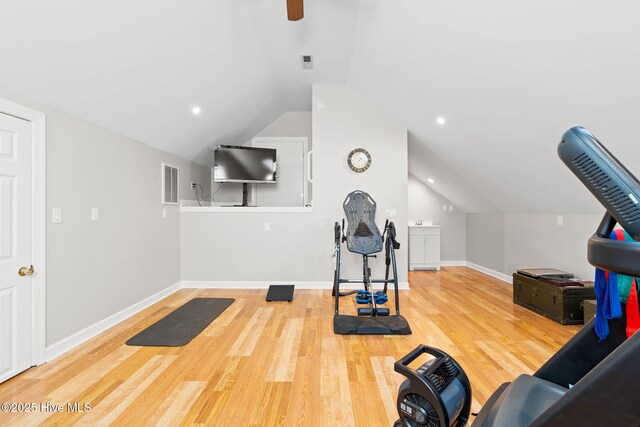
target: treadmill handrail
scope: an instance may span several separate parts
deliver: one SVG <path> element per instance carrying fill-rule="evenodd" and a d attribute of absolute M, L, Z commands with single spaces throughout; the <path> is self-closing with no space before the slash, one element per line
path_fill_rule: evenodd
<path fill-rule="evenodd" d="M 605 271 L 609 271 L 634 277 L 640 277 L 640 243 L 633 241 L 615 240 L 602 237 L 595 233 L 588 242 L 587 258 L 590 264 Z"/>

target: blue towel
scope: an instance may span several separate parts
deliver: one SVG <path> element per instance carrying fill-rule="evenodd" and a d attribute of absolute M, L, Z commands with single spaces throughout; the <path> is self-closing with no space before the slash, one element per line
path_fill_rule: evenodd
<path fill-rule="evenodd" d="M 594 288 L 597 302 L 596 307 L 596 311 L 595 332 L 601 341 L 608 337 L 609 332 L 608 319 L 619 318 L 622 316 L 622 310 L 618 285 L 618 278 L 617 273 L 609 272 L 607 280 L 604 270 L 596 269 Z M 609 238 L 615 240 L 621 237 L 624 239 L 623 231 L 619 235 L 615 229 L 611 233 Z"/>
<path fill-rule="evenodd" d="M 600 269 L 596 268 L 595 274 L 594 287 L 596 298 L 596 311 L 594 331 L 600 340 L 604 340 L 609 335 L 609 329 L 608 322 L 603 313 L 603 309 L 607 285 L 604 271 Z"/>
<path fill-rule="evenodd" d="M 607 282 L 604 300 L 603 313 L 606 319 L 620 318 L 622 314 L 619 292 L 618 287 L 618 274 L 609 271 L 609 279 Z"/>

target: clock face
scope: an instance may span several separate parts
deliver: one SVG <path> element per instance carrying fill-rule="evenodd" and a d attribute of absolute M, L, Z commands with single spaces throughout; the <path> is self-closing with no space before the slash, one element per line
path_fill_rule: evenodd
<path fill-rule="evenodd" d="M 356 148 L 349 153 L 348 160 L 348 164 L 350 168 L 354 171 L 358 173 L 362 173 L 368 169 L 371 163 L 371 156 L 367 150 L 360 148 Z"/>

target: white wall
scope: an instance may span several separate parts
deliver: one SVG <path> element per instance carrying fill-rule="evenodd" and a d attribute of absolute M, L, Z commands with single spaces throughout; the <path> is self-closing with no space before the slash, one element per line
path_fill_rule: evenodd
<path fill-rule="evenodd" d="M 247 281 L 332 282 L 333 223 L 343 218 L 342 203 L 349 192 L 359 189 L 369 192 L 378 204 L 377 223 L 383 226 L 385 209 L 392 208 L 397 209 L 398 239 L 403 245 L 398 254 L 400 281 L 407 281 L 407 191 L 407 130 L 393 117 L 372 102 L 346 86 L 322 86 L 313 86 L 313 105 L 324 101 L 325 107 L 321 112 L 314 108 L 312 132 L 314 151 L 313 167 L 314 181 L 314 195 L 313 212 L 272 214 L 262 213 L 181 213 L 182 275 L 184 281 Z M 370 169 L 362 174 L 356 174 L 348 168 L 346 161 L 348 153 L 355 147 L 363 147 L 371 153 L 373 160 Z M 356 278 L 361 276 L 361 257 L 345 251 L 343 270 L 346 274 Z M 383 259 L 379 257 L 373 267 L 375 275 L 383 276 Z M 264 222 L 270 222 L 271 232 L 263 231 Z"/>
<path fill-rule="evenodd" d="M 206 168 L 58 111 L 14 96 L 0 91 L 0 97 L 46 113 L 47 158 L 46 299 L 46 345 L 51 345 L 91 325 L 180 281 L 179 212 L 177 206 L 167 206 L 168 217 L 162 218 L 161 191 L 161 162 L 167 162 L 180 168 L 180 198 L 192 198 L 189 181 L 198 181 L 207 186 L 209 172 Z M 62 208 L 63 224 L 51 224 L 50 210 L 54 207 Z M 92 222 L 90 217 L 92 207 L 99 208 L 100 221 Z"/>
<path fill-rule="evenodd" d="M 505 243 L 505 223 L 504 214 L 500 213 L 491 214 L 483 213 L 466 214 L 466 260 L 481 266 L 503 273 L 508 274 L 504 271 L 505 255 L 504 251 Z"/>
<path fill-rule="evenodd" d="M 465 214 L 460 209 L 420 180 L 410 173 L 408 177 L 408 220 L 412 222 L 416 220 L 431 221 L 436 225 L 439 225 L 441 229 L 441 257 L 442 261 L 465 261 L 466 253 L 466 245 L 465 236 L 466 232 L 465 219 Z M 453 205 L 453 211 L 449 211 L 443 212 L 442 205 Z"/>
<path fill-rule="evenodd" d="M 347 86 L 313 86 L 313 99 L 314 183 L 314 210 L 317 205 L 327 221 L 344 217 L 342 205 L 347 194 L 355 189 L 368 192 L 377 202 L 377 221 L 380 227 L 384 224 L 386 209 L 397 209 L 397 217 L 392 219 L 398 226 L 398 241 L 403 245 L 397 255 L 397 261 L 401 281 L 407 281 L 408 259 L 408 229 L 404 225 L 408 224 L 407 210 L 408 206 L 407 130 L 396 118 L 369 99 Z M 356 147 L 366 148 L 372 156 L 372 164 L 366 172 L 360 174 L 352 172 L 346 162 L 349 152 Z M 345 267 L 345 273 L 353 277 L 361 277 L 362 262 L 355 256 Z M 383 266 L 383 257 L 378 257 L 376 265 Z M 320 101 L 325 105 L 321 111 L 316 108 Z"/>
<path fill-rule="evenodd" d="M 467 260 L 483 266 L 509 275 L 521 268 L 551 267 L 571 272 L 582 279 L 593 280 L 594 269 L 587 261 L 587 241 L 595 231 L 601 219 L 600 215 L 563 215 L 564 225 L 559 226 L 557 215 L 507 213 L 509 214 L 467 214 Z"/>
<path fill-rule="evenodd" d="M 587 262 L 587 241 L 596 230 L 602 218 L 601 215 L 563 215 L 564 226 L 557 226 L 557 215 L 539 214 L 506 214 L 505 219 L 505 273 L 510 274 L 518 268 L 529 267 L 548 266 L 571 272 L 582 279 L 593 280 L 594 274 L 594 268 Z"/>
<path fill-rule="evenodd" d="M 311 145 L 312 143 L 312 113 L 309 111 L 300 111 L 296 112 L 286 112 L 279 117 L 255 135 L 261 137 L 308 137 Z"/>

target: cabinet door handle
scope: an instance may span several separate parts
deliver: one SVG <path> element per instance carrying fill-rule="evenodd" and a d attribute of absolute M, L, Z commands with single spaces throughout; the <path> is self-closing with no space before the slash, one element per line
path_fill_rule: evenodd
<path fill-rule="evenodd" d="M 533 289 L 532 293 L 532 297 L 533 295 L 534 297 L 538 295 L 537 290 L 538 289 Z"/>

